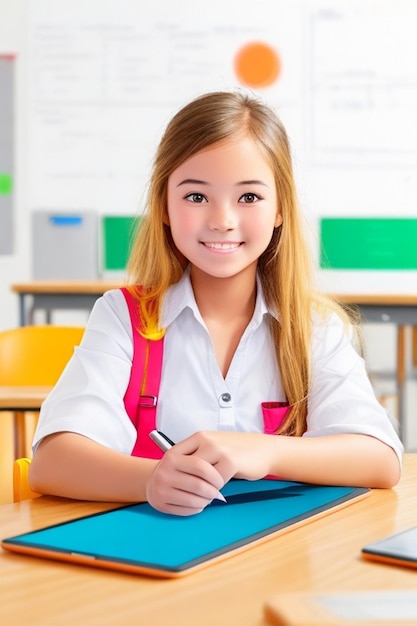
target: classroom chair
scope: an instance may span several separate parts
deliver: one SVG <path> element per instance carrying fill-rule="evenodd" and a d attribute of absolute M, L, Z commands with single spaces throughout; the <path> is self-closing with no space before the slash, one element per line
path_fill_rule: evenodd
<path fill-rule="evenodd" d="M 24 457 L 15 460 L 13 466 L 13 502 L 19 502 L 26 499 L 30 499 L 38 497 L 41 495 L 31 490 L 29 484 L 28 475 L 31 459 Z"/>
<path fill-rule="evenodd" d="M 54 386 L 74 351 L 74 347 L 80 343 L 84 331 L 83 327 L 67 326 L 45 325 L 43 326 L 24 326 L 0 332 L 0 385 L 7 386 Z M 26 436 L 26 426 L 25 411 L 14 411 L 15 437 L 15 458 L 25 456 Z"/>

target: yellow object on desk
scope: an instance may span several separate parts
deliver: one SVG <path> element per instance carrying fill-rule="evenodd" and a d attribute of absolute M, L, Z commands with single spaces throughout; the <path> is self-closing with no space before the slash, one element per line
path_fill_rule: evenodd
<path fill-rule="evenodd" d="M 13 467 L 13 496 L 14 502 L 19 502 L 23 500 L 38 497 L 41 495 L 31 490 L 29 483 L 29 479 L 28 475 L 31 458 L 25 458 L 15 459 Z"/>

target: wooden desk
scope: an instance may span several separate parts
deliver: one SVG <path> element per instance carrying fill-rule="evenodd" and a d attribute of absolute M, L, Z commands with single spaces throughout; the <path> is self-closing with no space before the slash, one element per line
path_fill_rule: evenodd
<path fill-rule="evenodd" d="M 340 294 L 334 293 L 332 297 L 345 304 L 359 307 L 364 322 L 393 323 L 399 326 L 407 326 L 405 325 L 417 326 L 417 293 L 413 295 L 399 295 L 381 294 L 377 295 L 355 294 Z"/>
<path fill-rule="evenodd" d="M 32 387 L 20 386 L 0 386 L 0 411 L 39 411 L 41 405 L 44 400 L 53 387 L 36 386 Z"/>
<path fill-rule="evenodd" d="M 397 325 L 397 363 L 396 374 L 398 393 L 400 435 L 404 440 L 405 410 L 406 405 L 405 390 L 405 382 L 413 376 L 413 365 L 417 365 L 417 294 L 411 295 L 397 295 L 381 294 L 377 295 L 355 294 L 332 294 L 338 301 L 348 305 L 357 306 L 364 322 L 383 323 L 391 323 Z M 410 350 L 412 357 L 409 361 L 407 357 L 406 330 L 407 325 L 413 327 L 413 332 Z"/>
<path fill-rule="evenodd" d="M 123 280 L 70 281 L 66 280 L 59 281 L 53 280 L 42 280 L 13 284 L 10 288 L 19 296 L 19 317 L 21 326 L 33 323 L 33 315 L 35 310 L 45 310 L 48 324 L 51 320 L 51 314 L 53 310 L 71 309 L 91 310 L 97 298 L 101 296 L 104 292 L 122 286 Z"/>
<path fill-rule="evenodd" d="M 366 498 L 235 556 L 178 580 L 162 580 L 101 570 L 0 552 L 0 624 L 26 623 L 31 626 L 71 626 L 75 623 L 93 626 L 114 626 L 122 623 L 193 626 L 263 626 L 267 623 L 264 613 L 265 601 L 280 592 L 301 591 L 320 592 L 389 589 L 416 589 L 417 573 L 410 569 L 368 562 L 359 557 L 362 545 L 417 524 L 417 455 L 405 455 L 403 478 L 394 490 L 375 490 Z M 2 538 L 86 514 L 112 508 L 109 504 L 77 502 L 51 497 L 43 497 L 38 499 L 0 506 L 0 534 Z"/>
<path fill-rule="evenodd" d="M 65 281 L 47 280 L 13 284 L 10 289 L 19 295 L 20 325 L 33 324 L 33 315 L 35 310 L 45 310 L 47 323 L 51 323 L 51 311 L 58 309 L 80 309 L 90 311 L 98 297 L 108 290 L 120 287 L 123 281 L 119 280 L 73 281 Z M 340 302 L 358 307 L 364 322 L 393 323 L 398 327 L 397 348 L 397 380 L 399 404 L 399 421 L 400 435 L 403 435 L 405 420 L 405 381 L 412 371 L 407 367 L 406 354 L 406 325 L 417 327 L 417 295 L 399 295 L 381 294 L 377 295 L 355 294 L 332 294 Z M 413 359 L 417 364 L 417 351 Z"/>
<path fill-rule="evenodd" d="M 0 386 L 0 411 L 9 412 L 14 413 L 14 458 L 18 458 L 26 455 L 26 435 L 25 412 L 39 412 L 42 403 L 51 390 L 51 387 Z"/>

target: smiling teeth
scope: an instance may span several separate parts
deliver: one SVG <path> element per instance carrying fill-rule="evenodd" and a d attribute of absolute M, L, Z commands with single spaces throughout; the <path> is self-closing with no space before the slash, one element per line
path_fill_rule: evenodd
<path fill-rule="evenodd" d="M 241 244 L 237 243 L 205 243 L 206 247 L 213 248 L 211 249 L 225 250 L 229 250 L 237 248 Z"/>

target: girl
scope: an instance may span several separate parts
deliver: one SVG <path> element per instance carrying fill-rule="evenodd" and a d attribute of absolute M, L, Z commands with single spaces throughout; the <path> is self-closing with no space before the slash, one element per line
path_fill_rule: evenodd
<path fill-rule="evenodd" d="M 252 480 L 271 474 L 289 481 L 388 488 L 398 483 L 403 449 L 386 413 L 375 398 L 363 361 L 354 347 L 354 329 L 342 308 L 312 290 L 312 276 L 297 203 L 288 138 L 277 116 L 261 102 L 241 93 L 220 92 L 203 95 L 180 110 L 168 126 L 157 151 L 148 196 L 147 209 L 133 247 L 129 264 L 130 288 L 145 336 L 155 339 L 165 333 L 161 383 L 155 426 L 176 443 L 161 459 L 149 458 L 147 432 L 138 436 L 123 402 L 131 373 L 134 333 L 125 296 L 120 289 L 109 292 L 99 299 L 92 311 L 83 340 L 43 407 L 34 440 L 34 455 L 30 470 L 31 487 L 36 491 L 81 499 L 125 502 L 146 500 L 160 511 L 181 515 L 197 513 L 218 496 L 221 488 L 232 476 Z"/>

